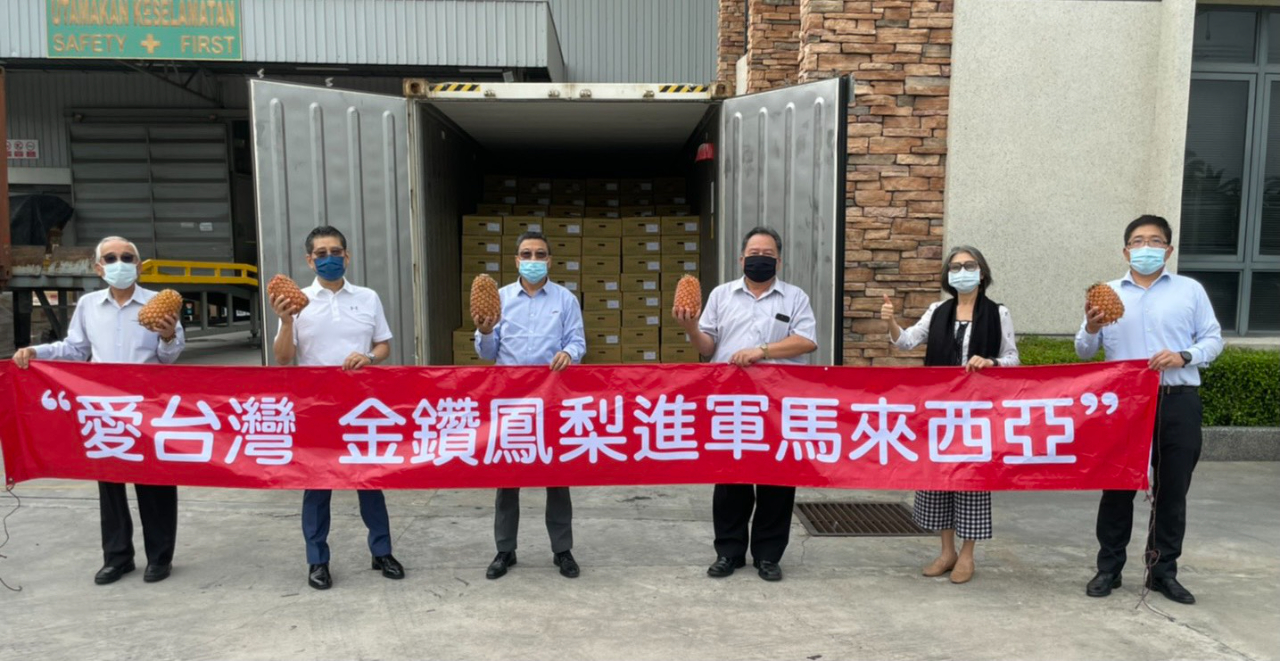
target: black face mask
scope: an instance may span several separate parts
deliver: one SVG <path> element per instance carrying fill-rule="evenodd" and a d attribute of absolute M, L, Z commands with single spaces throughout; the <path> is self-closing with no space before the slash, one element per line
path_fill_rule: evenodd
<path fill-rule="evenodd" d="M 747 278 L 757 283 L 764 283 L 769 281 L 775 277 L 777 269 L 777 259 L 773 257 L 764 255 L 747 256 L 744 260 L 744 273 Z"/>

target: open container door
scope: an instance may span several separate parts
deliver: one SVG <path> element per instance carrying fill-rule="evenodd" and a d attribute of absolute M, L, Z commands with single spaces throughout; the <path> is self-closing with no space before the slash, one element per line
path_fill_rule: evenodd
<path fill-rule="evenodd" d="M 818 347 L 812 363 L 823 365 L 840 364 L 842 355 L 842 287 L 844 220 L 845 136 L 848 79 L 841 77 L 723 100 L 721 123 L 718 214 L 719 260 L 723 281 L 742 277 L 739 261 L 741 237 L 756 225 L 776 229 L 783 238 L 782 269 L 778 276 L 809 294 L 816 318 Z"/>
<path fill-rule="evenodd" d="M 265 284 L 277 273 L 287 274 L 305 288 L 315 278 L 306 264 L 304 242 L 307 235 L 316 226 L 333 225 L 345 234 L 352 258 L 348 278 L 379 293 L 392 334 L 390 364 L 416 363 L 414 264 L 410 194 L 409 103 L 405 98 L 253 79 L 250 83 L 255 152 L 255 185 L 257 201 L 259 262 L 264 310 L 264 358 L 272 365 L 272 341 L 280 325 L 266 300 Z"/>

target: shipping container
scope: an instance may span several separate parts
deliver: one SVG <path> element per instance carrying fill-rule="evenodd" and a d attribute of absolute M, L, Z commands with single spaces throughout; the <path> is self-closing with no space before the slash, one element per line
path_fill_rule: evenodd
<path fill-rule="evenodd" d="M 393 364 L 448 364 L 454 360 L 454 336 L 463 307 L 461 218 L 481 207 L 486 174 L 582 181 L 588 196 L 600 180 L 621 182 L 662 173 L 663 198 L 684 200 L 677 208 L 696 210 L 701 234 L 693 238 L 699 252 L 681 260 L 680 268 L 696 268 L 706 290 L 740 275 L 741 238 L 759 224 L 778 229 L 784 240 L 780 277 L 809 293 L 817 320 L 819 345 L 814 364 L 838 364 L 841 347 L 846 108 L 851 80 L 838 78 L 730 98 L 714 98 L 704 85 L 505 83 L 469 85 L 461 92 L 411 79 L 405 81 L 405 96 L 382 95 L 264 80 L 251 80 L 260 268 L 265 278 L 278 273 L 309 277 L 302 244 L 308 230 L 327 223 L 345 232 L 353 258 L 351 279 L 380 293 L 394 334 Z M 266 314 L 264 333 L 273 338 L 279 320 Z"/>

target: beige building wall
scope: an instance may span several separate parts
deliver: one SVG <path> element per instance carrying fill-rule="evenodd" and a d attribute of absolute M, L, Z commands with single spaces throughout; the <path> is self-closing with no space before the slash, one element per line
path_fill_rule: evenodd
<path fill-rule="evenodd" d="M 1178 229 L 1194 15 L 1194 2 L 1118 2 L 967 0 L 956 2 L 945 209 L 946 245 L 971 244 L 985 252 L 996 280 L 990 297 L 1009 306 L 1019 333 L 1073 334 L 1081 321 L 1084 290 L 1093 282 L 1121 277 L 1127 269 L 1122 253 L 1124 224 L 1145 212 L 1164 216 Z"/>

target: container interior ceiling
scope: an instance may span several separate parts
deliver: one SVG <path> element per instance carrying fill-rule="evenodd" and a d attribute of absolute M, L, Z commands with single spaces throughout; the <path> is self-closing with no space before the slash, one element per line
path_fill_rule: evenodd
<path fill-rule="evenodd" d="M 709 101 L 573 101 L 539 100 L 438 100 L 421 102 L 420 216 L 422 223 L 420 254 L 425 263 L 417 270 L 425 336 L 421 338 L 419 362 L 442 365 L 451 362 L 452 334 L 461 320 L 460 218 L 474 211 L 480 199 L 485 174 L 559 178 L 686 177 L 689 202 L 703 221 L 702 278 L 715 277 L 717 252 L 709 241 L 714 208 L 714 168 L 711 162 L 695 164 L 696 147 L 704 142 L 714 142 L 719 106 Z"/>

